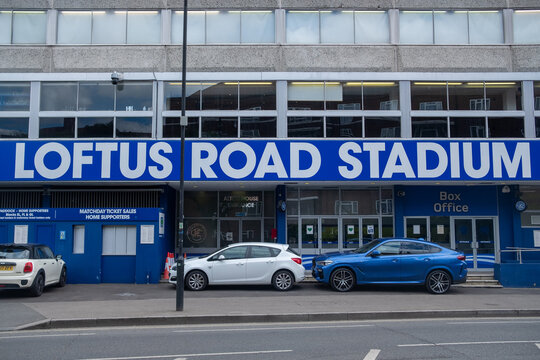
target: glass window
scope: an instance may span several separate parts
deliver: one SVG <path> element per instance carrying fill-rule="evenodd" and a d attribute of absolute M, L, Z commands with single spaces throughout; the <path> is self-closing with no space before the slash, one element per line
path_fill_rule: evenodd
<path fill-rule="evenodd" d="M 181 136 L 180 117 L 166 117 L 162 120 L 164 121 L 163 130 L 163 138 L 180 138 Z M 194 138 L 199 138 L 199 117 L 188 117 L 188 124 L 185 130 L 185 137 Z"/>
<path fill-rule="evenodd" d="M 202 83 L 202 110 L 238 110 L 238 82 L 225 82 L 223 83 Z"/>
<path fill-rule="evenodd" d="M 240 43 L 240 11 L 206 11 L 206 42 L 209 44 L 234 43 Z"/>
<path fill-rule="evenodd" d="M 0 138 L 28 138 L 28 134 L 29 118 L 0 118 Z"/>
<path fill-rule="evenodd" d="M 323 117 L 309 117 L 288 117 L 288 137 L 324 137 L 323 128 Z"/>
<path fill-rule="evenodd" d="M 280 251 L 277 249 L 271 248 L 264 246 L 251 246 L 251 258 L 259 258 L 274 257 L 278 255 Z"/>
<path fill-rule="evenodd" d="M 159 44 L 161 41 L 161 15 L 159 11 L 129 11 L 127 15 L 127 44 Z"/>
<path fill-rule="evenodd" d="M 342 190 L 341 195 L 341 215 L 377 215 L 376 206 L 379 200 L 379 188 L 374 189 L 348 190 Z"/>
<path fill-rule="evenodd" d="M 430 233 L 431 241 L 438 244 L 449 248 L 451 247 L 450 230 L 450 217 L 446 216 L 430 216 Z M 438 252 L 436 251 L 430 251 L 431 252 Z"/>
<path fill-rule="evenodd" d="M 187 38 L 187 44 L 205 44 L 205 11 L 188 11 Z M 173 44 L 181 44 L 183 41 L 183 11 L 176 11 L 172 14 L 171 35 L 171 40 Z"/>
<path fill-rule="evenodd" d="M 79 85 L 79 97 L 78 110 L 81 111 L 114 110 L 114 96 L 115 86 L 110 83 L 100 82 L 81 82 Z"/>
<path fill-rule="evenodd" d="M 400 122 L 400 117 L 365 117 L 365 137 L 401 137 Z"/>
<path fill-rule="evenodd" d="M 184 246 L 187 248 L 217 248 L 217 220 L 205 219 L 185 219 L 185 231 Z"/>
<path fill-rule="evenodd" d="M 484 89 L 483 82 L 478 82 L 474 83 L 448 83 L 449 103 L 449 110 L 485 110 L 486 108 L 484 98 Z"/>
<path fill-rule="evenodd" d="M 401 242 L 395 241 L 391 241 L 379 246 L 375 250 L 379 251 L 381 255 L 396 255 L 400 254 Z"/>
<path fill-rule="evenodd" d="M 500 44 L 504 43 L 502 12 L 500 11 L 469 11 L 469 38 L 471 44 Z"/>
<path fill-rule="evenodd" d="M 115 85 L 116 95 L 116 111 L 141 111 L 152 110 L 152 102 L 153 84 L 150 82 L 124 82 L 116 86 Z"/>
<path fill-rule="evenodd" d="M 202 130 L 201 137 L 207 137 L 216 138 L 225 137 L 234 138 L 238 137 L 238 117 L 202 117 L 201 122 Z"/>
<path fill-rule="evenodd" d="M 83 117 L 77 119 L 77 138 L 113 138 L 113 117 Z"/>
<path fill-rule="evenodd" d="M 222 256 L 226 259 L 224 260 L 242 259 L 246 257 L 247 256 L 247 252 L 248 246 L 237 246 L 232 248 L 226 249 L 217 254 L 210 259 L 211 260 L 216 260 L 220 257 Z"/>
<path fill-rule="evenodd" d="M 41 82 L 40 103 L 40 111 L 77 111 L 77 82 Z"/>
<path fill-rule="evenodd" d="M 363 137 L 362 124 L 362 117 L 343 116 L 339 117 L 326 117 L 326 137 Z"/>
<path fill-rule="evenodd" d="M 354 43 L 354 22 L 353 11 L 320 11 L 321 43 L 338 43 L 345 44 Z"/>
<path fill-rule="evenodd" d="M 74 225 L 73 228 L 73 254 L 84 254 L 85 231 L 85 226 L 83 225 Z"/>
<path fill-rule="evenodd" d="M 13 25 L 12 44 L 44 44 L 46 40 L 47 16 L 45 11 L 13 11 Z"/>
<path fill-rule="evenodd" d="M 211 191 L 199 191 L 201 192 L 185 191 L 185 216 L 190 217 L 217 217 L 217 199 L 218 193 Z"/>
<path fill-rule="evenodd" d="M 152 117 L 117 117 L 116 120 L 116 137 L 130 137 L 135 138 L 146 137 L 150 138 L 152 135 Z"/>
<path fill-rule="evenodd" d="M 164 98 L 165 102 L 164 107 L 167 110 L 182 110 L 182 83 L 164 83 Z M 201 84 L 199 83 L 186 83 L 186 110 L 200 110 Z"/>
<path fill-rule="evenodd" d="M 293 82 L 288 84 L 288 89 L 287 93 L 288 99 L 288 110 L 324 110 L 325 87 L 323 82 Z"/>
<path fill-rule="evenodd" d="M 493 117 L 488 117 L 488 137 L 493 138 L 512 138 L 510 137 L 520 138 L 524 137 L 524 118 L 503 117 L 499 118 Z"/>
<path fill-rule="evenodd" d="M 264 216 L 267 217 L 272 217 L 272 219 L 275 215 L 276 205 L 275 201 L 274 192 L 272 191 L 265 191 L 264 194 Z"/>
<path fill-rule="evenodd" d="M 92 40 L 92 11 L 60 11 L 58 15 L 57 44 L 91 44 Z"/>
<path fill-rule="evenodd" d="M 363 104 L 364 110 L 399 110 L 399 87 L 397 83 L 393 82 L 363 82 Z"/>
<path fill-rule="evenodd" d="M 299 231 L 298 223 L 298 219 L 296 218 L 287 218 L 287 242 L 290 246 L 292 248 L 297 248 L 299 247 L 298 240 L 298 229 Z"/>
<path fill-rule="evenodd" d="M 12 12 L 10 11 L 0 11 L 0 44 L 10 44 L 11 42 L 11 38 L 12 18 Z"/>
<path fill-rule="evenodd" d="M 358 44 L 387 43 L 391 42 L 390 41 L 389 20 L 387 11 L 354 11 L 355 21 L 355 42 Z"/>
<path fill-rule="evenodd" d="M 274 11 L 241 11 L 241 43 L 275 43 L 275 26 Z"/>
<path fill-rule="evenodd" d="M 94 11 L 93 14 L 92 39 L 92 43 L 97 44 L 126 44 L 126 35 L 127 11 L 111 11 L 107 12 L 103 11 Z"/>
<path fill-rule="evenodd" d="M 540 137 L 540 119 L 538 116 L 536 119 L 535 117 L 536 131 L 536 137 Z"/>
<path fill-rule="evenodd" d="M 299 202 L 298 204 L 299 198 L 298 189 L 294 189 L 288 188 L 287 193 L 287 203 L 286 201 L 287 206 L 286 211 L 288 216 L 294 216 L 298 215 L 298 208 Z"/>
<path fill-rule="evenodd" d="M 254 137 L 271 138 L 277 136 L 277 132 L 276 117 L 240 117 L 240 137 Z"/>
<path fill-rule="evenodd" d="M 50 118 L 48 117 L 46 118 L 40 118 L 39 123 L 39 138 L 75 138 L 75 117 L 54 117 Z"/>
<path fill-rule="evenodd" d="M 433 13 L 430 11 L 401 11 L 399 17 L 400 44 L 433 44 Z"/>
<path fill-rule="evenodd" d="M 485 82 L 486 96 L 486 100 L 489 105 L 489 110 L 522 110 L 521 89 L 521 82 Z"/>
<path fill-rule="evenodd" d="M 0 84 L 0 111 L 29 111 L 30 103 L 30 82 L 5 82 Z"/>
<path fill-rule="evenodd" d="M 382 217 L 382 236 L 383 238 L 392 237 L 394 236 L 393 219 L 393 217 Z"/>
<path fill-rule="evenodd" d="M 513 25 L 514 43 L 519 44 L 536 44 L 540 43 L 540 10 L 515 10 L 513 14 Z"/>
<path fill-rule="evenodd" d="M 447 129 L 447 118 L 445 117 L 436 118 L 428 117 L 412 117 L 412 137 L 418 137 L 441 138 L 447 137 L 448 130 Z"/>
<path fill-rule="evenodd" d="M 102 255 L 136 255 L 137 235 L 137 226 L 103 226 L 102 231 L 103 244 L 102 247 Z"/>
<path fill-rule="evenodd" d="M 322 190 L 312 190 L 300 189 L 300 211 L 301 215 L 338 215 L 339 207 L 335 205 L 339 203 L 339 193 L 338 189 Z"/>
<path fill-rule="evenodd" d="M 292 44 L 314 44 L 319 43 L 319 11 L 287 11 L 286 16 L 286 42 Z"/>
<path fill-rule="evenodd" d="M 540 110 L 540 82 L 534 82 L 534 109 L 536 110 Z"/>
<path fill-rule="evenodd" d="M 247 216 L 256 217 L 261 217 L 263 210 L 263 201 L 262 192 L 258 191 L 222 191 L 218 193 L 220 197 L 219 208 L 219 216 L 226 217 L 243 217 Z"/>
<path fill-rule="evenodd" d="M 384 189 L 386 188 L 382 188 L 381 191 L 381 198 L 379 206 L 377 206 L 377 214 L 386 215 L 394 214 L 393 213 L 393 190 L 390 188 Z"/>
<path fill-rule="evenodd" d="M 326 110 L 362 110 L 362 82 L 354 82 L 338 83 L 328 82 L 325 84 L 326 102 Z"/>
<path fill-rule="evenodd" d="M 486 133 L 485 118 L 483 117 L 478 118 L 462 117 L 450 117 L 450 137 L 459 138 L 486 138 Z"/>
<path fill-rule="evenodd" d="M 434 11 L 434 40 L 435 44 L 468 44 L 468 20 L 467 11 Z"/>
<path fill-rule="evenodd" d="M 427 110 L 432 111 L 447 110 L 447 93 L 446 82 L 414 82 L 411 86 L 412 110 Z"/>
<path fill-rule="evenodd" d="M 240 102 L 240 110 L 276 110 L 276 92 L 275 83 L 271 82 L 239 82 Z"/>

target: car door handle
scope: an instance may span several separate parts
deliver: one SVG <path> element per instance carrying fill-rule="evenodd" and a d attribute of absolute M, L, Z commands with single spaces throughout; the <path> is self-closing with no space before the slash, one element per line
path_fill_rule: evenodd
<path fill-rule="evenodd" d="M 398 261 L 398 259 L 393 259 L 392 261 L 393 263 L 397 263 Z"/>
<path fill-rule="evenodd" d="M 432 259 L 426 258 L 425 257 L 424 261 L 427 262 L 431 260 Z"/>
<path fill-rule="evenodd" d="M 243 263 L 237 263 L 237 266 L 242 266 L 245 264 Z"/>

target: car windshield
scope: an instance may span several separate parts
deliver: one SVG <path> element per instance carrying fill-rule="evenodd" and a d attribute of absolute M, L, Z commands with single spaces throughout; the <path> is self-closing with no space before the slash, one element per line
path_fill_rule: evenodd
<path fill-rule="evenodd" d="M 0 246 L 0 259 L 28 259 L 30 255 L 29 249 L 16 247 L 7 246 Z"/>
<path fill-rule="evenodd" d="M 380 241 L 382 240 L 374 240 L 370 242 L 353 251 L 355 253 L 365 253 L 369 251 L 382 242 Z"/>

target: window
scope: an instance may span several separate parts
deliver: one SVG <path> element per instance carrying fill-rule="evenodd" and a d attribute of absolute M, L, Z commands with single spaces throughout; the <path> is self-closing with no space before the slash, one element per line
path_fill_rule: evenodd
<path fill-rule="evenodd" d="M 73 111 L 77 110 L 77 105 L 78 83 L 74 82 L 41 82 L 40 101 L 40 111 Z"/>
<path fill-rule="evenodd" d="M 209 44 L 234 43 L 240 43 L 240 11 L 206 11 L 206 42 Z"/>
<path fill-rule="evenodd" d="M 325 83 L 325 91 L 327 95 L 326 100 L 326 110 L 362 110 L 362 82 L 346 82 L 342 83 Z"/>
<path fill-rule="evenodd" d="M 113 137 L 113 117 L 79 117 L 77 121 L 77 138 L 109 138 Z"/>
<path fill-rule="evenodd" d="M 238 110 L 238 82 L 225 82 L 223 83 L 202 83 L 202 110 Z"/>
<path fill-rule="evenodd" d="M 219 258 L 223 256 L 225 260 L 229 260 L 242 259 L 246 258 L 248 246 L 237 246 L 232 248 L 226 249 L 213 256 L 208 260 L 213 261 L 215 261 L 219 259 Z"/>
<path fill-rule="evenodd" d="M 161 16 L 159 11 L 128 11 L 127 18 L 127 44 L 159 44 L 161 41 Z"/>
<path fill-rule="evenodd" d="M 469 40 L 470 44 L 500 44 L 504 43 L 503 25 L 502 12 L 500 11 L 494 10 L 492 11 L 469 11 Z"/>
<path fill-rule="evenodd" d="M 488 137 L 493 138 L 508 138 L 513 137 L 520 138 L 524 137 L 524 118 L 504 117 L 488 117 Z"/>
<path fill-rule="evenodd" d="M 163 138 L 181 138 L 181 134 L 180 117 L 166 117 L 162 120 L 164 121 L 163 128 Z M 199 137 L 199 117 L 188 117 L 188 124 L 185 130 L 185 138 L 195 138 Z"/>
<path fill-rule="evenodd" d="M 148 111 L 152 110 L 153 84 L 150 82 L 136 82 L 124 82 L 120 85 L 115 86 L 116 98 L 116 105 L 115 109 L 118 111 Z"/>
<path fill-rule="evenodd" d="M 240 82 L 239 84 L 240 110 L 276 110 L 276 94 L 275 83 L 271 82 Z"/>
<path fill-rule="evenodd" d="M 167 110 L 182 110 L 182 83 L 164 83 L 164 108 Z M 200 110 L 201 100 L 201 83 L 192 82 L 188 82 L 186 85 L 186 110 Z"/>
<path fill-rule="evenodd" d="M 540 118 L 538 117 L 536 118 L 535 119 L 536 136 L 536 137 L 540 137 Z"/>
<path fill-rule="evenodd" d="M 479 117 L 475 118 L 469 117 L 450 117 L 450 137 L 457 138 L 484 138 L 487 136 L 486 127 L 486 121 L 484 117 Z"/>
<path fill-rule="evenodd" d="M 11 37 L 12 17 L 12 12 L 10 11 L 0 11 L 0 44 L 10 44 L 11 42 Z"/>
<path fill-rule="evenodd" d="M 205 19 L 206 15 L 205 11 L 188 11 L 187 32 L 187 44 L 205 44 Z M 173 14 L 171 28 L 172 32 L 171 39 L 173 44 L 181 44 L 183 40 L 183 11 L 175 11 Z"/>
<path fill-rule="evenodd" d="M 287 11 L 286 16 L 286 41 L 290 44 L 314 44 L 319 43 L 319 11 Z"/>
<path fill-rule="evenodd" d="M 363 137 L 362 124 L 362 117 L 351 117 L 344 116 L 340 117 L 326 117 L 326 137 Z"/>
<path fill-rule="evenodd" d="M 7 118 L 3 117 L 5 118 L 0 118 L 0 138 L 28 138 L 29 118 Z"/>
<path fill-rule="evenodd" d="M 353 11 L 320 11 L 320 23 L 321 43 L 354 43 L 354 17 Z"/>
<path fill-rule="evenodd" d="M 521 89 L 521 82 L 485 82 L 486 101 L 489 103 L 489 110 L 522 110 Z"/>
<path fill-rule="evenodd" d="M 355 43 L 360 44 L 387 43 L 391 42 L 390 41 L 389 20 L 387 11 L 354 11 L 355 21 Z"/>
<path fill-rule="evenodd" d="M 57 44 L 92 44 L 92 11 L 60 11 L 58 14 Z"/>
<path fill-rule="evenodd" d="M 514 43 L 519 44 L 540 44 L 540 10 L 516 10 L 513 14 L 513 23 Z"/>
<path fill-rule="evenodd" d="M 401 121 L 399 117 L 373 117 L 365 117 L 365 137 L 397 137 L 401 137 Z"/>
<path fill-rule="evenodd" d="M 468 44 L 468 20 L 467 11 L 434 11 L 434 40 L 435 44 Z"/>
<path fill-rule="evenodd" d="M 288 137 L 324 137 L 323 118 L 321 117 L 310 117 L 307 116 L 303 117 L 288 117 Z"/>
<path fill-rule="evenodd" d="M 432 11 L 401 11 L 399 17 L 400 43 L 405 44 L 433 44 L 433 15 Z"/>
<path fill-rule="evenodd" d="M 457 82 L 453 83 L 448 83 L 449 110 L 485 110 L 486 108 L 484 100 L 484 89 L 483 82 L 472 82 L 466 83 Z"/>
<path fill-rule="evenodd" d="M 448 131 L 447 126 L 448 122 L 446 117 L 437 118 L 435 117 L 412 117 L 412 131 L 413 137 L 443 138 L 448 136 Z"/>
<path fill-rule="evenodd" d="M 39 138 L 75 138 L 75 117 L 43 117 L 39 119 Z"/>
<path fill-rule="evenodd" d="M 323 82 L 290 82 L 288 85 L 288 90 L 287 94 L 288 98 L 288 110 L 324 110 L 325 90 Z"/>
<path fill-rule="evenodd" d="M 363 110 L 399 110 L 399 85 L 394 82 L 362 82 L 363 90 Z"/>
<path fill-rule="evenodd" d="M 241 43 L 275 43 L 275 26 L 274 11 L 241 11 Z"/>
<path fill-rule="evenodd" d="M 111 11 L 107 12 L 103 11 L 93 11 L 92 38 L 92 43 L 97 44 L 124 44 L 126 41 L 126 35 L 127 11 Z"/>
<path fill-rule="evenodd" d="M 136 255 L 136 245 L 137 241 L 136 236 L 136 226 L 103 226 L 102 230 L 103 242 L 102 255 Z"/>
<path fill-rule="evenodd" d="M 114 96 L 115 86 L 108 82 L 81 82 L 79 85 L 79 93 L 78 110 L 82 111 L 114 110 Z"/>
<path fill-rule="evenodd" d="M 276 137 L 277 133 L 276 117 L 240 117 L 240 137 L 251 138 L 265 138 Z"/>
<path fill-rule="evenodd" d="M 29 111 L 30 103 L 30 82 L 4 82 L 0 84 L 0 111 Z"/>
<path fill-rule="evenodd" d="M 411 90 L 412 110 L 438 111 L 443 110 L 447 110 L 447 86 L 446 82 L 413 82 L 411 85 Z"/>
<path fill-rule="evenodd" d="M 536 110 L 540 110 L 540 82 L 534 82 L 534 109 Z"/>
<path fill-rule="evenodd" d="M 47 15 L 45 11 L 13 11 L 12 28 L 12 44 L 44 44 L 46 41 Z"/>
<path fill-rule="evenodd" d="M 152 137 L 152 117 L 116 117 L 116 137 L 129 137 L 133 138 Z"/>
<path fill-rule="evenodd" d="M 398 255 L 400 254 L 401 242 L 393 241 L 382 244 L 374 250 L 379 251 L 381 255 Z"/>
<path fill-rule="evenodd" d="M 222 137 L 234 138 L 238 137 L 238 117 L 201 117 L 201 128 L 202 130 L 201 137 L 221 138 Z"/>
<path fill-rule="evenodd" d="M 267 247 L 265 246 L 250 246 L 251 250 L 250 257 L 254 258 L 276 257 L 281 251 L 279 249 Z"/>
<path fill-rule="evenodd" d="M 84 254 L 85 234 L 85 226 L 83 225 L 74 225 L 73 228 L 73 254 Z"/>

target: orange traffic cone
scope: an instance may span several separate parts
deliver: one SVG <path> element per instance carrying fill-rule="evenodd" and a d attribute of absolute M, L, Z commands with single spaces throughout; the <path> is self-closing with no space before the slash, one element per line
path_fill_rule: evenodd
<path fill-rule="evenodd" d="M 164 278 L 164 279 L 168 280 L 170 275 L 169 272 L 170 265 L 169 262 L 170 257 L 170 253 L 168 253 L 167 256 L 165 263 Z"/>

